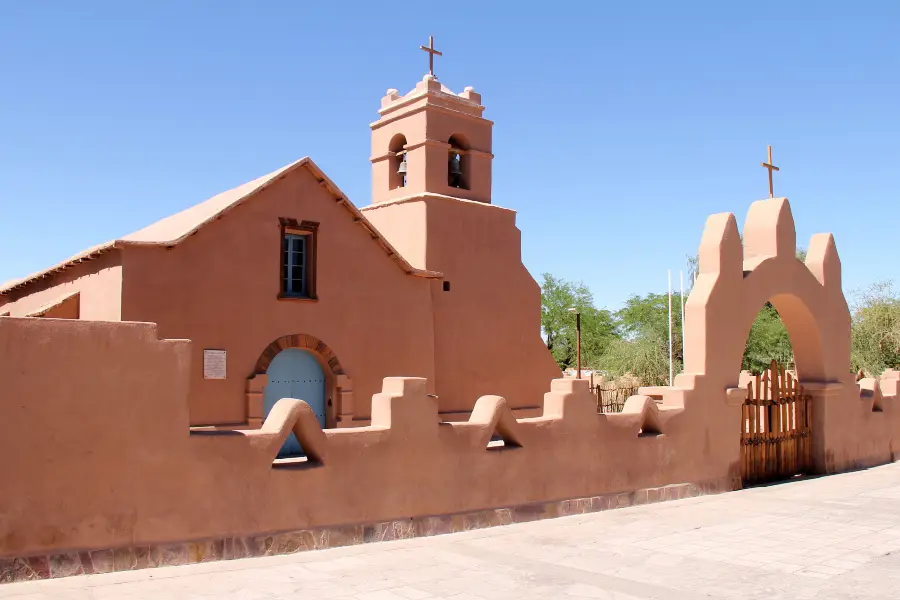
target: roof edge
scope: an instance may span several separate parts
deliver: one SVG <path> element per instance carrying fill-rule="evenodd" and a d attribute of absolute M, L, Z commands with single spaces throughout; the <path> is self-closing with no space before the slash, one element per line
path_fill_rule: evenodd
<path fill-rule="evenodd" d="M 54 274 L 65 270 L 77 264 L 91 260 L 102 254 L 119 248 L 121 245 L 118 241 L 114 240 L 92 247 L 65 260 L 53 266 L 20 279 L 9 282 L 4 287 L 0 288 L 0 295 L 4 295 L 10 292 L 26 287 L 34 282 Z"/>
<path fill-rule="evenodd" d="M 354 220 L 367 230 L 389 256 L 409 275 L 431 279 L 443 279 L 444 275 L 440 272 L 413 267 L 400 253 L 377 229 L 347 197 L 340 189 L 310 158 L 304 164 L 318 181 L 335 199 L 339 203 L 350 212 Z"/>
<path fill-rule="evenodd" d="M 305 166 L 321 185 L 350 213 L 355 222 L 359 223 L 406 274 L 429 279 L 440 279 L 444 277 L 442 273 L 413 267 L 387 240 L 310 157 L 306 156 L 272 174 L 272 177 L 253 190 L 196 225 L 175 239 L 155 242 L 129 240 L 125 238 L 120 238 L 90 248 L 51 267 L 11 282 L 0 289 L 0 295 L 26 287 L 34 282 L 65 270 L 75 265 L 92 259 L 109 251 L 128 246 L 157 246 L 170 247 L 180 243 L 195 233 L 201 228 L 263 191 L 280 179 Z"/>

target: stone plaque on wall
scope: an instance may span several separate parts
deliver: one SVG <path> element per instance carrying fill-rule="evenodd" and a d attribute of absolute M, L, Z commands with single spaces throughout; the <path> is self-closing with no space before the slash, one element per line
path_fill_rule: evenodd
<path fill-rule="evenodd" d="M 203 365 L 204 379 L 226 379 L 226 351 L 222 350 L 204 349 L 204 356 Z"/>

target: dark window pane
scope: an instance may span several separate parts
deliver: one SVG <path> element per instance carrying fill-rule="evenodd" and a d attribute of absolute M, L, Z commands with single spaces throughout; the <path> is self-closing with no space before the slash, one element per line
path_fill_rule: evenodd
<path fill-rule="evenodd" d="M 284 292 L 292 294 L 306 294 L 308 285 L 306 278 L 307 274 L 306 265 L 307 255 L 306 255 L 308 235 L 289 234 L 285 233 L 283 243 L 283 279 L 282 283 Z"/>

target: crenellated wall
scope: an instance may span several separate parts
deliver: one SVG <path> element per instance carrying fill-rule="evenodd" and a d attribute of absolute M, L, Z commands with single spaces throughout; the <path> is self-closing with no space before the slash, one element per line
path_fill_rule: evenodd
<path fill-rule="evenodd" d="M 322 430 L 308 405 L 297 399 L 280 399 L 260 429 L 237 431 L 189 430 L 188 400 L 192 354 L 189 340 L 159 340 L 155 324 L 0 317 L 0 455 L 6 459 L 0 495 L 0 581 L 90 572 L 101 562 L 106 570 L 182 562 L 246 555 L 263 548 L 264 553 L 355 542 L 417 529 L 421 523 L 492 519 L 470 515 L 566 514 L 550 504 L 584 510 L 623 505 L 617 498 L 668 498 L 683 483 L 711 492 L 739 488 L 741 407 L 747 391 L 739 386 L 741 352 L 754 315 L 768 298 L 776 305 L 792 337 L 800 382 L 813 397 L 815 469 L 826 473 L 891 461 L 900 438 L 900 372 L 857 382 L 849 370 L 849 314 L 840 285 L 840 261 L 831 235 L 813 236 L 805 265 L 794 257 L 794 226 L 786 198 L 754 203 L 748 215 L 742 246 L 733 214 L 709 217 L 700 250 L 700 274 L 686 307 L 685 368 L 671 387 L 645 388 L 628 400 L 622 414 L 598 414 L 586 380 L 556 379 L 545 396 L 541 416 L 515 419 L 508 398 L 481 396 L 466 421 L 444 423 L 422 377 L 388 377 L 372 400 L 371 426 Z M 292 431 L 306 450 L 306 459 L 276 459 L 277 451 Z"/>
<path fill-rule="evenodd" d="M 733 468 L 707 441 L 712 424 L 699 409 L 694 417 L 682 406 L 658 404 L 640 395 L 630 399 L 623 414 L 599 415 L 586 381 L 555 380 L 545 398 L 544 416 L 516 420 L 503 397 L 480 397 L 468 422 L 440 423 L 436 399 L 427 395 L 424 378 L 386 378 L 383 391 L 374 396 L 371 427 L 322 430 L 308 405 L 296 399 L 281 399 L 259 431 L 189 431 L 187 408 L 190 341 L 157 340 L 153 324 L 6 318 L 0 320 L 0 388 L 4 392 L 0 425 L 0 453 L 9 459 L 0 493 L 0 557 L 170 543 L 476 511 L 659 487 L 673 482 L 714 483 L 719 489 L 735 485 Z M 307 461 L 274 460 L 289 431 L 294 431 L 308 453 Z M 501 448 L 488 443 L 495 431 L 506 441 Z"/>

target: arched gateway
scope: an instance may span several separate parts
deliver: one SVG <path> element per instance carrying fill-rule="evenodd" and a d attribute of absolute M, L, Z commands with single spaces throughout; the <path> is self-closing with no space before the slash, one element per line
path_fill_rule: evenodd
<path fill-rule="evenodd" d="M 798 383 L 811 398 L 812 457 L 817 471 L 824 471 L 826 458 L 823 445 L 816 434 L 823 426 L 823 408 L 827 398 L 839 394 L 842 388 L 853 383 L 850 371 L 850 315 L 841 285 L 841 266 L 832 234 L 816 234 L 811 238 L 805 263 L 796 258 L 796 233 L 790 206 L 786 197 L 754 202 L 747 214 L 742 240 L 733 214 L 712 215 L 707 221 L 699 251 L 699 274 L 685 309 L 685 372 L 675 384 L 701 384 L 709 389 L 729 389 L 733 398 L 741 398 L 741 364 L 745 343 L 756 315 L 767 301 L 775 306 L 789 334 L 794 352 Z M 735 441 L 741 436 L 736 422 L 734 433 Z"/>

